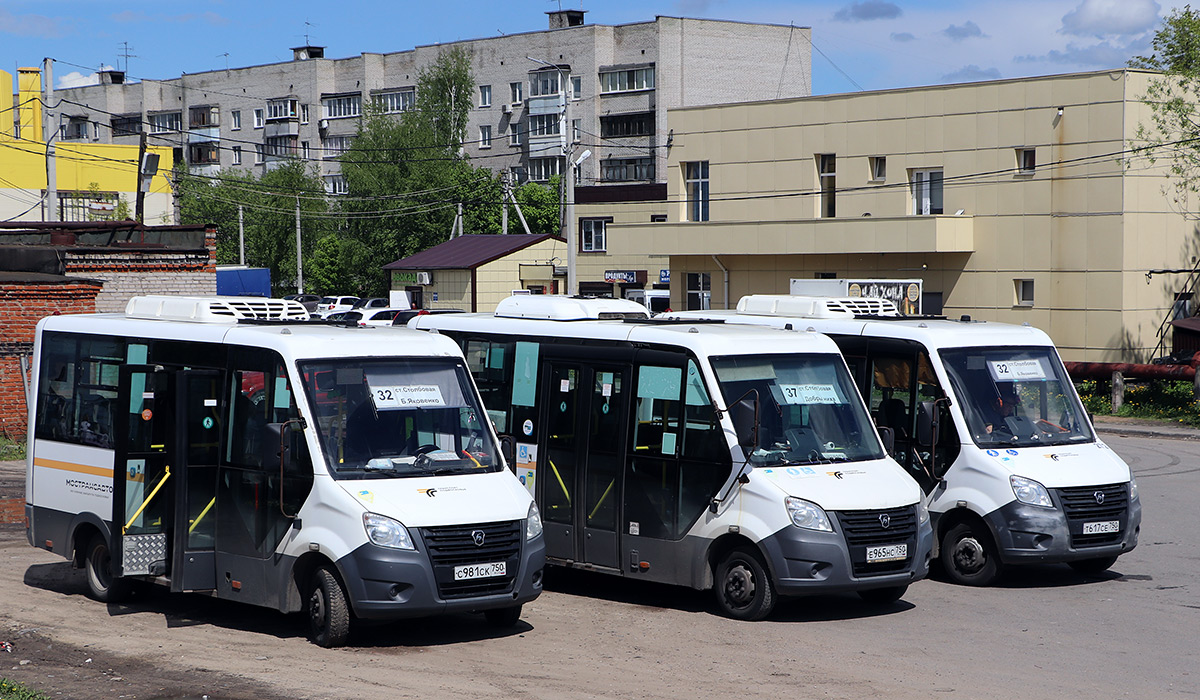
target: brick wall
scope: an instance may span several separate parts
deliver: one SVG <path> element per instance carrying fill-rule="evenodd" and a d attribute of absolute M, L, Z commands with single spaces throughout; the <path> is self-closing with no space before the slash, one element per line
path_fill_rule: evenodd
<path fill-rule="evenodd" d="M 152 250 L 92 251 L 65 251 L 66 275 L 103 281 L 104 285 L 95 302 L 97 312 L 122 312 L 130 298 L 137 295 L 154 294 L 205 296 L 216 296 L 215 257 L 215 236 L 208 236 L 205 242 L 209 244 L 208 250 L 184 251 L 165 249 Z"/>
<path fill-rule="evenodd" d="M 27 412 L 20 368 L 20 356 L 31 355 L 36 323 L 44 316 L 73 313 L 90 313 L 96 311 L 96 298 L 101 289 L 100 283 L 88 280 L 75 280 L 62 283 L 46 282 L 0 282 L 0 433 L 16 440 L 24 440 Z"/>
<path fill-rule="evenodd" d="M 24 522 L 24 507 L 25 503 L 24 498 L 10 498 L 6 499 L 0 498 L 0 524 L 20 523 Z"/>

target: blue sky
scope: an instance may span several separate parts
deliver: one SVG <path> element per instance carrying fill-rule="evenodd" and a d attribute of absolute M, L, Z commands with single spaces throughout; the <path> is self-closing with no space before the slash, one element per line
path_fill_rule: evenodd
<path fill-rule="evenodd" d="M 1119 67 L 1132 55 L 1145 54 L 1160 18 L 1182 3 L 1171 0 L 834 0 L 825 2 L 772 0 L 605 0 L 583 4 L 589 24 L 616 24 L 643 21 L 662 15 L 790 24 L 812 27 L 814 93 L 818 94 L 1092 70 Z M 0 67 L 14 73 L 17 66 L 37 66 L 45 56 L 56 59 L 55 76 L 58 84 L 87 83 L 99 67 L 127 68 L 131 79 L 177 77 L 182 72 L 195 72 L 291 60 L 290 48 L 309 42 L 326 47 L 326 57 L 339 58 L 366 52 L 397 52 L 418 45 L 545 29 L 545 12 L 560 7 L 558 0 L 510 0 L 504 2 L 381 0 L 290 0 L 211 0 L 201 3 L 172 0 L 123 0 L 118 4 L 76 0 L 0 0 Z M 562 0 L 561 7 L 579 9 L 581 0 Z"/>

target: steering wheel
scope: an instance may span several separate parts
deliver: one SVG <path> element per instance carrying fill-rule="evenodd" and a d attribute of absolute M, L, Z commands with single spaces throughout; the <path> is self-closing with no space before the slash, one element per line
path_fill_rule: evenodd
<path fill-rule="evenodd" d="M 415 457 L 414 464 L 416 466 L 422 466 L 431 461 L 427 454 L 441 449 L 438 445 L 432 444 L 425 444 L 418 447 L 414 453 Z"/>

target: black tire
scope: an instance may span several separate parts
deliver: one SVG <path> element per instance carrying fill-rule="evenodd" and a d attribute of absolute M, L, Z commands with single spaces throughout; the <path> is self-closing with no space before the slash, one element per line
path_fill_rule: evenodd
<path fill-rule="evenodd" d="M 1092 576 L 1096 576 L 1101 574 L 1108 570 L 1117 560 L 1117 556 L 1105 557 L 1067 562 L 1069 566 L 1077 572 L 1084 575 Z"/>
<path fill-rule="evenodd" d="M 115 577 L 112 572 L 111 552 L 107 540 L 98 532 L 91 539 L 87 547 L 84 565 L 89 596 L 98 601 L 106 603 L 117 603 L 127 598 L 131 590 L 131 582 L 126 579 Z"/>
<path fill-rule="evenodd" d="M 941 543 L 940 562 L 945 573 L 952 582 L 972 586 L 985 586 L 993 584 L 999 578 L 1002 568 L 989 532 L 982 525 L 965 522 L 954 526 L 945 535 Z"/>
<path fill-rule="evenodd" d="M 322 647 L 328 648 L 341 646 L 345 644 L 349 636 L 350 626 L 350 615 L 345 593 L 338 578 L 328 567 L 322 566 L 314 572 L 306 604 L 309 623 L 309 637 L 312 642 Z"/>
<path fill-rule="evenodd" d="M 772 611 L 777 600 L 773 582 L 766 567 L 758 553 L 748 548 L 740 547 L 728 552 L 716 567 L 714 589 L 718 605 L 724 614 L 735 619 L 752 621 L 765 619 Z"/>
<path fill-rule="evenodd" d="M 867 603 L 873 605 L 884 605 L 894 603 L 903 597 L 907 591 L 908 587 L 907 585 L 896 586 L 858 591 L 858 595 Z"/>
<path fill-rule="evenodd" d="M 509 607 L 485 610 L 484 615 L 488 624 L 494 627 L 503 628 L 511 627 L 515 625 L 519 622 L 522 612 L 522 604 Z"/>

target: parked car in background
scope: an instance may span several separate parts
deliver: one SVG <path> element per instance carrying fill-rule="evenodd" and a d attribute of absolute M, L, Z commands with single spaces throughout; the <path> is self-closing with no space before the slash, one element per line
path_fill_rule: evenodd
<path fill-rule="evenodd" d="M 367 311 L 359 321 L 359 326 L 391 326 L 396 315 L 407 310 L 394 308 L 386 308 Z"/>
<path fill-rule="evenodd" d="M 419 315 L 453 313 L 463 313 L 464 311 L 460 309 L 404 309 L 397 314 L 392 322 L 392 325 L 399 326 L 406 326 L 411 319 Z"/>
<path fill-rule="evenodd" d="M 317 305 L 322 299 L 320 296 L 311 294 L 293 294 L 282 297 L 287 300 L 293 300 L 301 303 L 310 314 L 315 313 Z"/>
<path fill-rule="evenodd" d="M 351 308 L 358 310 L 365 310 L 390 308 L 391 304 L 387 298 L 362 298 L 353 304 Z"/>
<path fill-rule="evenodd" d="M 316 311 L 323 319 L 329 314 L 336 311 L 349 311 L 360 298 L 353 296 L 331 296 L 321 298 L 316 306 Z"/>

